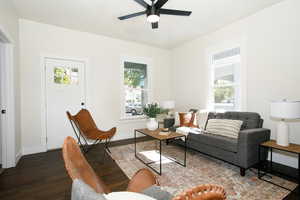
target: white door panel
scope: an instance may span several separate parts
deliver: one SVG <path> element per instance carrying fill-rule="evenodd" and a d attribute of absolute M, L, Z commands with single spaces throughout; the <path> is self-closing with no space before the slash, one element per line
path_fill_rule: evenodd
<path fill-rule="evenodd" d="M 4 128 L 4 119 L 5 115 L 2 112 L 3 109 L 6 109 L 4 108 L 3 87 L 4 83 L 3 66 L 3 56 L 4 52 L 3 50 L 3 46 L 0 40 L 0 113 L 1 111 L 0 116 L 0 163 L 1 165 L 3 164 L 2 160 L 2 156 L 3 152 L 2 153 L 3 148 L 2 144 L 3 144 L 3 134 L 5 129 Z M 0 171 L 1 169 L 1 167 L 0 166 Z"/>
<path fill-rule="evenodd" d="M 46 107 L 47 117 L 46 121 L 47 127 L 47 148 L 52 149 L 61 148 L 64 140 L 68 136 L 75 136 L 68 119 L 66 115 L 66 111 L 69 111 L 73 114 L 77 113 L 83 106 L 82 103 L 85 103 L 85 62 L 57 59 L 48 58 L 45 60 L 46 74 Z"/>

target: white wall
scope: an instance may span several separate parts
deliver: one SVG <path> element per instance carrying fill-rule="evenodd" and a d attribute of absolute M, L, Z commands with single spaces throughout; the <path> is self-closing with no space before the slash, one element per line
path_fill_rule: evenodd
<path fill-rule="evenodd" d="M 20 20 L 21 86 L 22 128 L 22 144 L 24 153 L 32 153 L 43 150 L 41 134 L 42 130 L 41 123 L 41 113 L 42 83 L 41 79 L 42 73 L 40 60 L 42 55 L 51 55 L 63 57 L 78 58 L 84 58 L 89 60 L 89 65 L 87 71 L 87 106 L 91 110 L 96 122 L 101 129 L 107 129 L 117 125 L 118 131 L 114 140 L 129 138 L 133 137 L 133 128 L 145 127 L 145 122 L 120 122 L 120 101 L 121 93 L 120 77 L 121 69 L 120 62 L 121 56 L 125 55 L 135 57 L 143 57 L 152 59 L 153 100 L 158 101 L 165 100 L 170 98 L 170 51 L 139 44 L 82 32 L 75 31 L 54 26 L 34 22 L 26 20 Z"/>
<path fill-rule="evenodd" d="M 208 97 L 208 85 L 209 81 L 205 55 L 208 49 L 212 47 L 225 44 L 231 41 L 239 40 L 245 42 L 242 46 L 242 52 L 246 65 L 246 94 L 243 95 L 246 100 L 246 110 L 260 113 L 265 120 L 264 126 L 272 130 L 272 139 L 276 136 L 275 132 L 276 122 L 270 120 L 269 104 L 271 100 L 279 100 L 285 98 L 293 100 L 300 100 L 300 88 L 299 90 L 300 77 L 300 0 L 287 0 L 265 9 L 247 18 L 243 19 L 213 33 L 209 34 L 187 43 L 173 50 L 172 53 L 173 85 L 173 97 L 179 110 L 185 110 L 189 108 L 194 107 L 203 109 L 206 108 Z M 291 123 L 291 141 L 300 145 L 300 122 L 296 123 Z M 297 160 L 290 156 L 275 155 L 274 159 L 279 162 L 292 166 L 297 167 Z"/>
<path fill-rule="evenodd" d="M 16 144 L 15 149 L 15 153 L 18 158 L 20 157 L 21 149 L 21 142 L 20 119 L 20 84 L 19 79 L 20 81 L 19 72 L 19 29 L 18 16 L 12 1 L 2 0 L 0 0 L 0 27 L 1 31 L 4 31 L 6 35 L 8 35 L 12 41 L 14 46 L 14 70 L 15 78 L 14 76 L 15 96 L 15 112 L 16 118 L 15 120 L 16 124 L 15 130 L 16 138 L 15 142 Z"/>

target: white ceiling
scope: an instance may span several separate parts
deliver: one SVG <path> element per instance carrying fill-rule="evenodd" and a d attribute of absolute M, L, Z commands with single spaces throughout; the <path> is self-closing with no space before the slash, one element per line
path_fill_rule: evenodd
<path fill-rule="evenodd" d="M 209 32 L 213 31 L 239 19 L 245 17 L 282 0 L 170 0 L 165 4 L 164 8 L 185 10 L 189 10 L 193 12 L 191 16 L 185 17 L 162 15 L 159 24 L 159 29 L 152 30 L 150 24 L 146 20 L 146 16 L 141 16 L 123 21 L 118 20 L 117 17 L 144 10 L 143 8 L 133 0 L 13 0 L 20 17 L 31 20 L 59 26 L 77 30 L 99 34 L 116 38 L 144 43 L 165 48 L 170 48 Z"/>

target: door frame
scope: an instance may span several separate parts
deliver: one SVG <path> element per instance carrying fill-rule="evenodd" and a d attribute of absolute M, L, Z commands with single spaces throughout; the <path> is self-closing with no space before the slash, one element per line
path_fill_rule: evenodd
<path fill-rule="evenodd" d="M 0 76 L 1 85 L 0 83 L 1 90 L 0 99 L 1 97 L 2 106 L 1 110 L 3 109 L 7 111 L 3 118 L 4 119 L 1 123 L 2 149 L 2 168 L 8 168 L 15 167 L 21 155 L 16 155 L 15 136 L 15 97 L 14 76 L 15 72 L 14 65 L 14 42 L 10 36 L 7 32 L 5 32 L 4 28 L 0 26 L 0 39 L 3 51 L 0 52 L 3 59 L 0 64 Z"/>
<path fill-rule="evenodd" d="M 42 104 L 41 105 L 41 125 L 42 129 L 41 138 L 41 147 L 38 152 L 44 152 L 48 151 L 47 142 L 47 94 L 46 75 L 46 65 L 45 60 L 48 59 L 53 59 L 67 61 L 83 62 L 85 64 L 84 71 L 84 92 L 85 106 L 86 108 L 88 104 L 87 99 L 87 74 L 89 63 L 89 59 L 85 58 L 78 58 L 67 56 L 57 56 L 49 54 L 44 54 L 40 56 L 41 76 L 41 82 L 42 80 L 41 87 L 42 85 L 41 92 L 42 90 L 41 100 Z"/>

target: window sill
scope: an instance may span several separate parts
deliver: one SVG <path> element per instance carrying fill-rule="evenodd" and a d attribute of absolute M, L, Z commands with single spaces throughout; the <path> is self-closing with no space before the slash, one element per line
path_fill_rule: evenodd
<path fill-rule="evenodd" d="M 138 117 L 122 117 L 120 120 L 120 122 L 125 123 L 132 123 L 141 122 L 145 122 L 147 119 L 148 118 L 144 116 L 140 116 Z"/>

